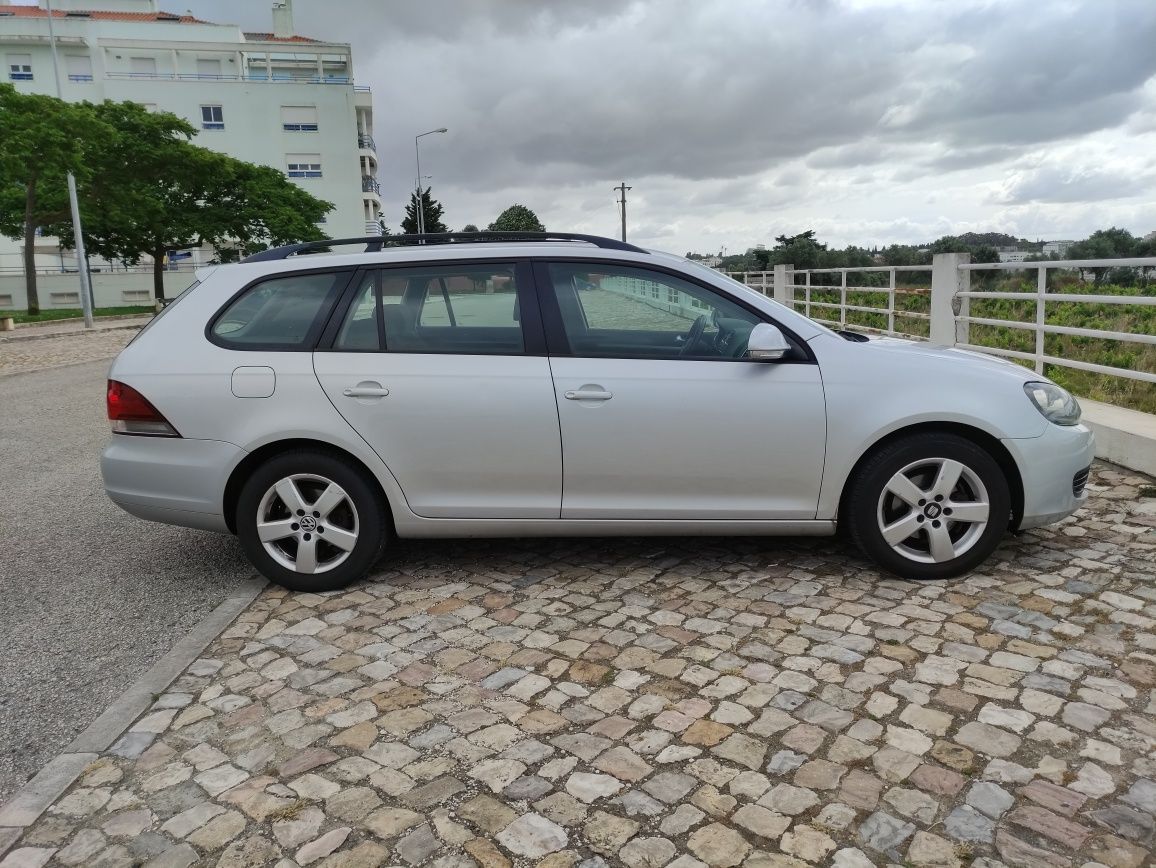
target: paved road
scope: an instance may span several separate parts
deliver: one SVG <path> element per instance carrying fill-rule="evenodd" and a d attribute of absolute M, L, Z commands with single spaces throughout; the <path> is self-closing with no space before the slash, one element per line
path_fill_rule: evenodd
<path fill-rule="evenodd" d="M 106 360 L 0 378 L 0 450 L 4 463 L 0 493 L 0 691 L 0 802 L 64 747 L 117 696 L 237 585 L 253 575 L 232 538 L 139 522 L 120 511 L 103 496 L 97 458 L 107 435 L 103 400 Z M 49 345 L 48 340 L 24 342 L 23 347 Z"/>

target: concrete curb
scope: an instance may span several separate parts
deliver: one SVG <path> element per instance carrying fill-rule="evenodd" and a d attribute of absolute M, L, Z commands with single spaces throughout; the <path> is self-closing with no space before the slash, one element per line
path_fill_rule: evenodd
<path fill-rule="evenodd" d="M 90 330 L 77 330 L 55 331 L 39 334 L 21 334 L 17 332 L 7 333 L 0 339 L 0 344 L 65 337 L 84 336 L 106 332 L 121 330 L 138 329 L 143 328 L 144 322 L 131 322 L 117 325 L 102 325 Z"/>
<path fill-rule="evenodd" d="M 84 769 L 115 741 L 155 700 L 181 672 L 199 656 L 210 643 L 250 605 L 267 584 L 262 581 L 247 581 L 213 610 L 119 697 L 71 743 L 0 807 L 0 858 L 15 843 L 26 828 L 36 822 L 46 809 L 83 773 Z"/>

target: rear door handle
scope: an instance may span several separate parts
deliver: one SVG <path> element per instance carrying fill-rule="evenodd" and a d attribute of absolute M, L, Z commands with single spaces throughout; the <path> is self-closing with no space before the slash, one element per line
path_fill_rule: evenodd
<path fill-rule="evenodd" d="M 389 395 L 389 390 L 385 388 L 350 388 L 344 390 L 343 394 L 348 397 L 384 397 Z"/>
<path fill-rule="evenodd" d="M 601 390 L 596 390 L 583 389 L 579 390 L 566 391 L 563 396 L 569 400 L 585 401 L 583 400 L 602 401 L 610 400 L 613 396 L 612 392 Z"/>
<path fill-rule="evenodd" d="M 388 396 L 390 393 L 388 389 L 383 387 L 377 382 L 370 381 L 359 383 L 354 387 L 344 389 L 342 394 L 347 397 L 358 398 L 378 398 Z"/>

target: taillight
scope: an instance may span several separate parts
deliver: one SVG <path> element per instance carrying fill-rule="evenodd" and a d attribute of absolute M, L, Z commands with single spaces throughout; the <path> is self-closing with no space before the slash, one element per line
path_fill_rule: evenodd
<path fill-rule="evenodd" d="M 107 409 L 112 431 L 116 433 L 151 436 L 180 437 L 179 433 L 151 403 L 135 389 L 119 381 L 109 380 L 107 394 Z"/>

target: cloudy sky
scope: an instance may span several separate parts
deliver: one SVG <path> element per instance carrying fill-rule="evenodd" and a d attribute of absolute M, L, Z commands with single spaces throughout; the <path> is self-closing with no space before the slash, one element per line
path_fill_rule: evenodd
<path fill-rule="evenodd" d="M 356 80 L 372 86 L 386 217 L 395 226 L 414 182 L 413 135 L 443 125 L 450 133 L 422 139 L 423 163 L 452 228 L 487 223 L 511 202 L 527 204 L 553 229 L 617 234 L 614 184 L 630 183 L 628 232 L 632 241 L 679 252 L 737 250 L 810 228 L 835 245 L 926 241 L 951 232 L 997 230 L 1031 238 L 1078 238 L 1113 223 L 1141 234 L 1156 230 L 1156 0 L 534 0 L 295 0 L 296 28 L 300 34 L 353 43 Z M 256 29 L 270 30 L 270 3 L 259 0 L 162 0 L 160 7 Z"/>

